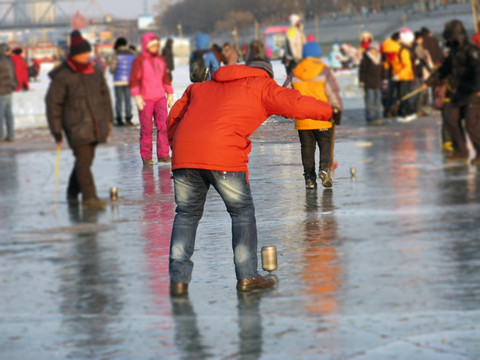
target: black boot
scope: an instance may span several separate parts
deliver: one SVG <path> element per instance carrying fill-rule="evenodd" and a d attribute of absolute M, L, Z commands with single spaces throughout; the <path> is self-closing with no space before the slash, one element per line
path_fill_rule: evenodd
<path fill-rule="evenodd" d="M 117 126 L 124 126 L 125 124 L 122 119 L 121 117 L 117 117 L 116 119 L 117 123 Z"/>
<path fill-rule="evenodd" d="M 317 185 L 315 177 L 311 176 L 305 176 L 305 185 L 306 189 L 316 189 L 317 187 Z"/>
<path fill-rule="evenodd" d="M 126 117 L 126 125 L 130 127 L 131 127 L 135 126 L 132 121 L 132 116 L 128 116 L 130 117 Z"/>

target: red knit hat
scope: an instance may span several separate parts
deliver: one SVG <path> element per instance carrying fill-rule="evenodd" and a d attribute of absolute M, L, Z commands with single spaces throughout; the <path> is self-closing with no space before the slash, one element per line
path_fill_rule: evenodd
<path fill-rule="evenodd" d="M 71 32 L 70 37 L 70 48 L 69 55 L 72 56 L 88 52 L 91 52 L 92 49 L 90 44 L 86 39 L 82 37 L 81 33 L 77 30 L 75 30 Z"/>

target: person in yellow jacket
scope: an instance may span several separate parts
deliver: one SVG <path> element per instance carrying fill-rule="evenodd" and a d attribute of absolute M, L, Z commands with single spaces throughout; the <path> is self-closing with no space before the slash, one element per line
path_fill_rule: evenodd
<path fill-rule="evenodd" d="M 384 83 L 385 92 L 383 101 L 384 111 L 384 117 L 389 118 L 394 118 L 397 116 L 398 106 L 396 106 L 397 93 L 397 82 L 393 79 L 392 68 L 393 68 L 392 64 L 396 59 L 401 48 L 399 41 L 400 37 L 400 32 L 395 32 L 381 44 L 381 50 L 382 56 L 384 59 L 384 66 L 386 79 Z"/>
<path fill-rule="evenodd" d="M 411 92 L 413 88 L 415 78 L 414 71 L 414 56 L 412 52 L 412 48 L 415 38 L 414 34 L 410 29 L 402 28 L 400 32 L 400 48 L 396 57 L 392 59 L 392 77 L 397 85 L 396 99 L 398 104 L 399 104 L 397 122 L 409 122 L 417 119 L 414 104 L 414 97 L 403 101 L 400 99 Z"/>
<path fill-rule="evenodd" d="M 336 124 L 340 123 L 341 114 L 343 111 L 343 105 L 340 93 L 340 87 L 333 73 L 329 67 L 324 64 L 320 58 L 321 54 L 321 49 L 320 45 L 314 42 L 307 42 L 303 47 L 302 55 L 303 59 L 293 70 L 291 75 L 287 79 L 284 86 L 298 90 L 303 95 L 307 95 L 329 103 L 334 110 L 334 118 L 332 119 Z M 320 122 L 310 119 L 295 119 L 295 127 L 298 131 L 301 145 L 301 152 L 302 162 L 304 169 L 305 185 L 307 189 L 315 189 L 317 186 L 316 182 L 315 161 L 315 154 L 317 143 L 320 151 L 319 170 L 319 177 L 324 187 L 332 187 L 333 183 L 330 168 L 332 160 L 332 145 L 333 137 L 332 122 Z"/>

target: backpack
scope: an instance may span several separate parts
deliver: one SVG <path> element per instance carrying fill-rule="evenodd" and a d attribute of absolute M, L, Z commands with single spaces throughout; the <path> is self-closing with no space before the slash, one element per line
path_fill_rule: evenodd
<path fill-rule="evenodd" d="M 204 54 L 208 51 L 200 50 L 195 50 L 190 58 L 189 67 L 190 81 L 194 83 L 197 82 L 201 82 L 206 80 L 210 69 L 206 67 L 204 59 Z"/>

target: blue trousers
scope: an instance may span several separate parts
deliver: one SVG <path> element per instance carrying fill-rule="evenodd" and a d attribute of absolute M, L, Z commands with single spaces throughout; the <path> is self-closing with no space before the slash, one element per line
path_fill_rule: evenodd
<path fill-rule="evenodd" d="M 131 96 L 130 91 L 128 85 L 114 85 L 115 101 L 115 106 L 116 118 L 118 119 L 122 118 L 122 109 L 124 103 L 125 105 L 125 119 L 132 119 L 132 113 Z"/>
<path fill-rule="evenodd" d="M 372 88 L 365 88 L 365 115 L 367 123 L 373 121 L 378 120 L 382 120 L 383 116 L 382 96 L 380 88 L 376 89 Z"/>
<path fill-rule="evenodd" d="M 190 260 L 194 251 L 196 232 L 199 222 L 202 217 L 206 196 L 211 184 L 222 198 L 232 221 L 232 242 L 235 270 L 237 279 L 251 278 L 257 276 L 257 232 L 254 206 L 249 185 L 247 181 L 245 172 L 229 172 L 198 169 L 178 169 L 173 171 L 176 211 L 171 237 L 169 273 L 171 282 L 178 283 L 190 283 L 194 263 Z"/>
<path fill-rule="evenodd" d="M 7 133 L 7 139 L 14 139 L 14 122 L 12 110 L 12 94 L 8 94 L 4 95 L 0 95 L 0 140 L 4 140 L 4 117 L 6 121 Z"/>

